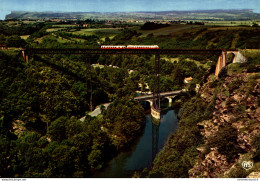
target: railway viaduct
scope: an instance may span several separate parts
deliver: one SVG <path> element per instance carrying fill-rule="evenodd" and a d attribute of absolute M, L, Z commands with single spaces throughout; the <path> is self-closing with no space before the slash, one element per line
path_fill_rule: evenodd
<path fill-rule="evenodd" d="M 21 53 L 24 60 L 27 62 L 29 61 L 29 56 L 35 54 L 146 54 L 163 55 L 161 54 L 170 55 L 209 55 L 207 54 L 215 55 L 219 55 L 218 60 L 216 66 L 215 75 L 218 76 L 219 72 L 226 66 L 227 60 L 227 55 L 229 54 L 233 54 L 234 56 L 232 63 L 241 63 L 246 61 L 246 58 L 238 51 L 240 50 L 230 49 L 153 49 L 149 50 L 137 49 L 87 49 L 50 49 L 34 48 L 32 49 L 21 49 Z"/>
<path fill-rule="evenodd" d="M 28 62 L 29 60 L 29 56 L 36 54 L 91 54 L 110 55 L 117 54 L 121 55 L 142 54 L 150 54 L 155 55 L 155 63 L 154 70 L 155 68 L 154 79 L 155 85 L 153 90 L 151 111 L 153 116 L 159 119 L 161 111 L 160 106 L 160 77 L 159 79 L 160 73 L 160 55 L 217 55 L 218 59 L 215 71 L 215 75 L 218 76 L 221 70 L 226 66 L 227 62 L 227 54 L 233 54 L 234 56 L 233 63 L 244 62 L 247 60 L 238 50 L 234 50 L 230 49 L 229 50 L 215 49 L 50 49 L 34 48 L 32 49 L 21 49 L 21 53 L 25 61 Z M 151 100 L 148 97 L 147 100 Z"/>
<path fill-rule="evenodd" d="M 246 62 L 246 58 L 237 50 L 222 50 L 221 54 L 219 55 L 218 60 L 216 66 L 215 75 L 218 76 L 218 75 L 222 69 L 223 68 L 226 66 L 227 62 L 227 55 L 229 54 L 233 54 L 234 56 L 233 61 L 232 59 L 232 63 L 241 63 Z"/>

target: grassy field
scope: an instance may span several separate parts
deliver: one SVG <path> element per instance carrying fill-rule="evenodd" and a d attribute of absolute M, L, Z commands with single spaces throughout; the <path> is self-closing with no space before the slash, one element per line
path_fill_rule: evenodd
<path fill-rule="evenodd" d="M 255 27 L 249 27 L 251 26 L 253 22 L 251 21 L 246 21 L 232 22 L 232 25 L 230 21 L 229 22 L 225 21 L 213 21 L 208 23 L 207 22 L 204 26 L 202 25 L 187 25 L 183 24 L 175 25 L 171 25 L 168 27 L 158 29 L 154 30 L 139 30 L 137 31 L 143 34 L 141 37 L 144 37 L 148 35 L 149 34 L 153 33 L 153 35 L 158 36 L 163 35 L 167 35 L 180 32 L 186 31 L 201 27 L 202 28 L 206 28 L 210 31 L 227 30 L 244 30 L 255 29 Z M 238 26 L 240 25 L 246 25 L 244 26 Z"/>
<path fill-rule="evenodd" d="M 242 26 L 232 26 L 234 27 L 230 26 L 225 26 L 227 27 L 207 27 L 209 31 L 210 30 L 214 31 L 223 30 L 251 30 L 257 28 L 255 27 L 248 27 L 244 26 L 246 27 Z"/>
<path fill-rule="evenodd" d="M 51 28 L 46 30 L 48 32 L 54 32 L 65 29 L 66 28 Z"/>
<path fill-rule="evenodd" d="M 245 50 L 240 50 L 240 52 L 246 56 L 248 59 L 249 57 L 253 58 L 258 56 L 259 58 L 260 54 L 260 49 L 243 49 Z"/>
<path fill-rule="evenodd" d="M 36 42 L 37 42 L 41 43 L 43 39 L 48 37 L 49 36 L 53 36 L 51 35 L 46 35 L 44 36 L 33 40 Z"/>
<path fill-rule="evenodd" d="M 94 35 L 98 33 L 111 34 L 109 35 L 114 34 L 118 34 L 120 32 L 121 28 L 101 28 L 99 29 L 81 29 L 80 31 L 76 31 L 72 33 L 74 34 L 81 35 Z"/>
<path fill-rule="evenodd" d="M 62 24 L 58 25 L 54 25 L 51 27 L 56 28 L 67 28 L 74 27 L 77 25 L 65 24 Z"/>
<path fill-rule="evenodd" d="M 54 37 L 55 34 L 50 34 L 52 35 L 47 35 L 40 38 L 34 40 L 36 41 L 40 43 L 41 43 L 44 38 L 48 37 L 56 39 L 59 43 L 63 43 L 78 42 L 83 42 L 86 40 L 75 38 L 71 38 L 69 39 L 63 38 L 59 36 L 58 35 L 58 39 L 55 35 Z"/>
<path fill-rule="evenodd" d="M 250 26 L 254 24 L 252 23 L 258 23 L 256 24 L 260 25 L 260 22 L 250 21 L 209 21 L 205 22 L 205 25 L 214 26 Z"/>
<path fill-rule="evenodd" d="M 57 40 L 59 43 L 67 43 L 72 41 L 61 37 L 58 37 Z"/>
<path fill-rule="evenodd" d="M 191 31 L 195 29 L 196 28 L 206 28 L 210 31 L 227 30 L 242 30 L 250 28 L 256 28 L 254 27 L 250 27 L 253 23 L 253 21 L 209 21 L 205 21 L 205 25 L 187 25 L 185 24 L 171 25 L 168 27 L 161 28 L 154 30 L 140 30 L 140 26 L 130 28 L 136 30 L 140 33 L 142 33 L 141 37 L 146 37 L 147 35 L 152 33 L 155 36 L 168 35 L 172 35 L 176 33 L 180 33 L 186 31 Z M 111 39 L 116 36 L 120 32 L 121 28 L 101 28 L 97 29 L 91 28 L 89 29 L 80 29 L 82 30 L 78 31 L 75 29 L 71 29 L 71 33 L 78 35 L 84 35 L 88 36 L 95 35 L 99 36 L 103 42 L 107 36 Z M 53 32 L 71 27 L 75 27 L 75 25 L 67 25 L 63 24 L 65 25 L 52 25 L 54 26 L 46 31 L 48 32 Z M 235 45 L 236 41 L 235 42 L 234 40 L 233 45 Z M 240 25 L 245 25 L 243 26 L 238 26 Z"/>
<path fill-rule="evenodd" d="M 186 58 L 185 61 L 188 61 L 196 63 L 197 66 L 202 66 L 202 67 L 207 69 L 208 68 L 209 68 L 208 64 L 202 64 L 201 62 L 188 58 Z M 176 61 L 177 62 L 181 61 L 180 60 L 180 58 L 179 57 L 173 58 L 164 57 L 160 58 L 163 59 L 163 60 L 172 62 L 172 63 Z"/>
<path fill-rule="evenodd" d="M 164 35 L 168 35 L 173 33 L 180 32 L 199 27 L 202 27 L 199 25 L 185 25 L 179 24 L 181 25 L 171 25 L 168 27 L 166 27 L 154 30 L 139 30 L 137 31 L 143 34 L 141 37 L 144 37 L 148 35 L 149 34 L 153 33 L 153 35 L 157 36 Z"/>
<path fill-rule="evenodd" d="M 30 35 L 23 35 L 19 37 L 23 38 L 22 39 L 26 40 Z"/>
<path fill-rule="evenodd" d="M 75 31 L 71 33 L 78 35 L 83 35 L 87 36 L 96 35 L 100 37 L 101 39 L 101 40 L 105 41 L 105 38 L 108 37 L 111 39 L 116 36 L 116 35 L 120 33 L 121 28 L 103 28 L 99 29 L 82 29 L 79 31 Z"/>

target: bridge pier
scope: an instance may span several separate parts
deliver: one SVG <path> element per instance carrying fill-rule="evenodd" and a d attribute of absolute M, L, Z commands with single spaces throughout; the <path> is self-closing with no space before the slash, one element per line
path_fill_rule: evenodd
<path fill-rule="evenodd" d="M 155 102 L 154 97 L 154 95 L 144 95 L 136 97 L 133 98 L 134 100 L 145 101 L 150 103 L 151 110 L 151 114 L 152 118 L 159 120 L 161 119 L 161 110 L 159 106 L 158 105 L 160 100 L 160 96 L 159 98 L 159 101 L 158 98 Z M 169 103 L 171 104 L 174 97 L 178 95 L 182 92 L 181 90 L 177 90 L 177 91 L 164 92 L 160 93 L 159 97 L 160 95 L 161 96 L 165 98 L 169 99 Z"/>
<path fill-rule="evenodd" d="M 218 59 L 215 72 L 215 76 L 218 76 L 223 67 L 227 66 L 226 65 L 226 57 L 227 53 L 224 51 L 223 50 L 221 54 L 218 58 Z"/>
<path fill-rule="evenodd" d="M 26 62 L 27 64 L 29 59 L 27 52 L 26 54 L 26 50 L 23 49 L 21 52 L 23 58 Z"/>
<path fill-rule="evenodd" d="M 234 59 L 233 57 L 232 63 L 242 63 L 246 62 L 246 58 L 238 51 L 224 50 L 223 50 L 221 54 L 218 58 L 217 64 L 216 65 L 215 76 L 218 76 L 221 70 L 226 66 L 227 60 L 227 55 L 230 54 L 234 54 Z"/>
<path fill-rule="evenodd" d="M 173 101 L 173 98 L 177 96 L 178 95 L 173 95 L 175 96 L 167 96 L 164 98 L 168 99 L 169 103 L 169 105 L 171 105 Z"/>
<path fill-rule="evenodd" d="M 161 118 L 160 100 L 160 56 L 159 54 L 155 54 L 155 60 L 154 71 L 155 69 L 154 76 L 154 84 L 153 99 L 153 103 L 151 107 L 151 116 L 155 118 L 156 119 L 160 120 Z"/>
<path fill-rule="evenodd" d="M 172 98 L 170 97 L 165 97 L 168 99 L 169 103 L 170 106 L 172 103 Z"/>
<path fill-rule="evenodd" d="M 161 119 L 161 110 L 160 109 L 156 109 L 152 104 L 151 111 L 151 116 L 156 119 L 159 120 Z"/>

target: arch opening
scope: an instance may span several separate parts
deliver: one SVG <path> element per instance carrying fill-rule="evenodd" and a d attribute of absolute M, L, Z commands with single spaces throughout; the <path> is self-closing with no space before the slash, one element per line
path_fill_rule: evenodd
<path fill-rule="evenodd" d="M 148 101 L 144 100 L 140 102 L 142 106 L 146 109 L 151 109 L 151 105 L 152 107 L 151 102 L 152 101 Z"/>
<path fill-rule="evenodd" d="M 234 62 L 236 56 L 235 53 L 231 52 L 227 54 L 226 59 L 226 66 Z"/>

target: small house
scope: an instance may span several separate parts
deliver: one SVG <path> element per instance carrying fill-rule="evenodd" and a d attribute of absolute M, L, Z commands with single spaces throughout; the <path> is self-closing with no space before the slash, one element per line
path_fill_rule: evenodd
<path fill-rule="evenodd" d="M 188 77 L 184 79 L 184 83 L 188 84 L 189 83 L 191 82 L 193 78 L 192 77 Z"/>

